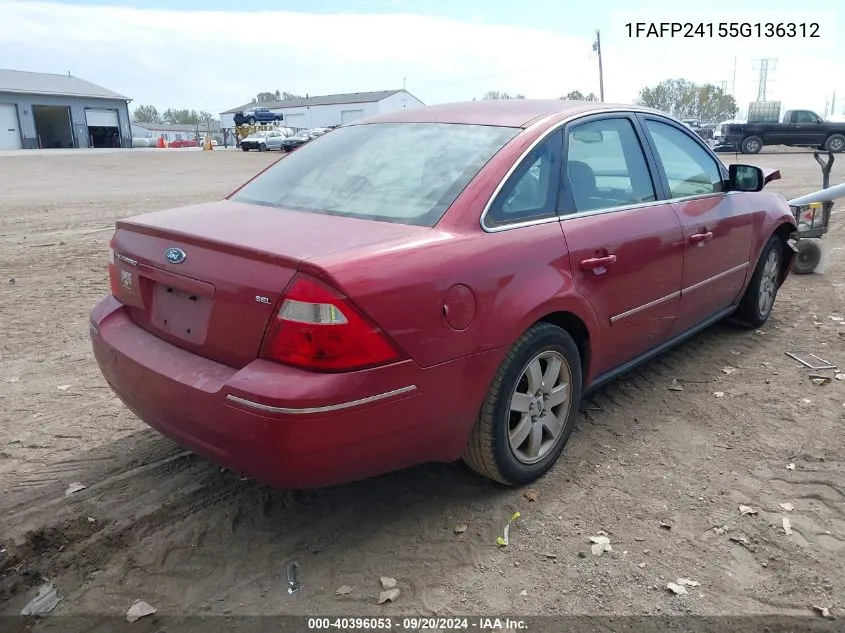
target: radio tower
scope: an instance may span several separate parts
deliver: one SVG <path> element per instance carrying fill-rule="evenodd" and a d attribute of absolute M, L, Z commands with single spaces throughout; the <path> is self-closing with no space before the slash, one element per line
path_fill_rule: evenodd
<path fill-rule="evenodd" d="M 769 79 L 769 72 L 775 70 L 777 59 L 775 58 L 767 58 L 754 61 L 755 67 L 759 74 L 757 97 L 756 101 L 766 101 L 767 90 L 767 86 Z"/>

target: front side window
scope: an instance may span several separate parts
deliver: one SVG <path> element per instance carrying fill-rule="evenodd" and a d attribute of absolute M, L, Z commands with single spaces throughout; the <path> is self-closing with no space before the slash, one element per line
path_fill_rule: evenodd
<path fill-rule="evenodd" d="M 584 212 L 640 204 L 656 200 L 655 189 L 641 145 L 631 121 L 626 118 L 606 118 L 575 125 L 567 129 L 566 172 L 564 188 L 568 190 L 569 203 L 574 206 L 568 212 Z"/>
<path fill-rule="evenodd" d="M 649 119 L 645 124 L 656 148 L 658 159 L 662 165 L 668 181 L 671 199 L 716 193 L 724 191 L 722 174 L 717 164 L 699 144 L 685 132 L 669 124 Z"/>
<path fill-rule="evenodd" d="M 344 127 L 310 141 L 254 179 L 229 198 L 235 201 L 318 213 L 425 226 L 434 226 L 462 191 L 489 160 L 521 130 L 516 128 L 481 125 L 434 123 L 376 123 Z"/>

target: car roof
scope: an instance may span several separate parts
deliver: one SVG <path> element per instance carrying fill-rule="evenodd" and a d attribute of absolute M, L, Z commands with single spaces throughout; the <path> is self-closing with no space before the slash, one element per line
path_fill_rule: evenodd
<path fill-rule="evenodd" d="M 374 123 L 403 122 L 468 124 L 489 125 L 520 128 L 526 128 L 539 119 L 549 116 L 559 119 L 580 114 L 594 112 L 598 113 L 605 110 L 645 111 L 666 116 L 663 112 L 629 104 L 618 104 L 598 102 L 555 100 L 504 99 L 439 104 L 399 110 L 354 121 L 349 126 Z"/>

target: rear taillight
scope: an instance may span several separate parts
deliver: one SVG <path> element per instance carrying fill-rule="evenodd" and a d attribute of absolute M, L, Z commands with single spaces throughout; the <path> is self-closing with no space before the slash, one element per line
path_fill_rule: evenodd
<path fill-rule="evenodd" d="M 342 295 L 334 289 L 312 277 L 300 273 L 294 279 L 283 297 L 277 312 L 269 323 L 260 356 L 280 363 L 320 371 L 347 371 L 380 365 L 398 359 L 400 355 L 381 329 L 373 324 Z"/>

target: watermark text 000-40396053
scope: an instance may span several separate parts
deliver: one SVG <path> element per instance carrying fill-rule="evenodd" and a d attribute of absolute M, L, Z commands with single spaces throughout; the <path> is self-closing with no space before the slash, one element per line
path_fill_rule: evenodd
<path fill-rule="evenodd" d="M 775 38 L 820 38 L 820 24 L 815 22 L 653 22 L 629 22 L 624 25 L 629 38 Z"/>

